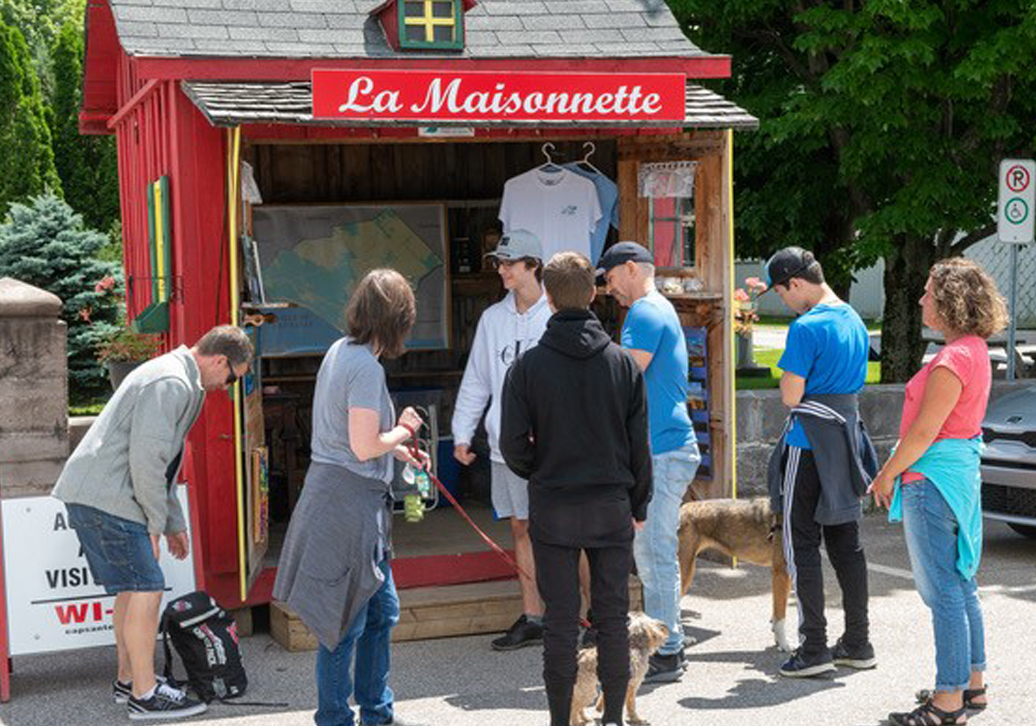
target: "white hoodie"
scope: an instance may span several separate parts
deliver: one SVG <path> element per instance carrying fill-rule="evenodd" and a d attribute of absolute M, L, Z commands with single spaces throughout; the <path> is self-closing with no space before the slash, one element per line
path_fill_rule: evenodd
<path fill-rule="evenodd" d="M 536 345 L 546 328 L 547 322 L 552 315 L 545 294 L 523 314 L 517 312 L 514 291 L 509 291 L 505 298 L 486 309 L 480 318 L 458 394 L 452 419 L 452 431 L 455 445 L 470 444 L 487 403 L 491 401 L 486 420 L 491 460 L 504 464 L 499 448 L 499 437 L 501 413 L 500 400 L 506 372 L 519 354 Z"/>

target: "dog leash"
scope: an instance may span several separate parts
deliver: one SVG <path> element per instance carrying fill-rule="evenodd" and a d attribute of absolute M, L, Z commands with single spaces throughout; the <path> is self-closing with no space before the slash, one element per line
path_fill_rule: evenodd
<path fill-rule="evenodd" d="M 534 582 L 533 578 L 520 567 L 515 559 L 478 526 L 449 490 L 433 472 L 426 471 L 430 479 L 439 491 L 462 517 L 489 547 L 520 576 Z M 415 433 L 411 427 L 403 425 L 411 434 L 406 444 L 408 451 L 414 460 L 420 462 L 420 452 Z M 584 616 L 581 620 L 581 625 L 588 629 L 592 627 L 589 621 Z"/>

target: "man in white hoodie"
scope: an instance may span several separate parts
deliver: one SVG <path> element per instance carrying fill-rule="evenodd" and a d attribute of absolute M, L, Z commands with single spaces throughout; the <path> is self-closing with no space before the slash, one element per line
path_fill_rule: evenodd
<path fill-rule="evenodd" d="M 486 309 L 480 318 L 456 402 L 452 423 L 456 459 L 467 466 L 476 458 L 471 449 L 472 438 L 488 402 L 489 408 L 485 423 L 490 445 L 492 503 L 499 518 L 510 518 L 517 562 L 522 572 L 518 577 L 523 600 L 523 614 L 504 635 L 492 642 L 493 649 L 504 651 L 542 642 L 542 606 L 535 580 L 535 569 L 529 530 L 528 483 L 507 468 L 499 448 L 502 391 L 506 373 L 518 355 L 537 344 L 551 315 L 542 286 L 543 263 L 541 242 L 533 233 L 519 229 L 504 234 L 495 251 L 488 254 L 497 269 L 507 293 L 503 299 Z"/>

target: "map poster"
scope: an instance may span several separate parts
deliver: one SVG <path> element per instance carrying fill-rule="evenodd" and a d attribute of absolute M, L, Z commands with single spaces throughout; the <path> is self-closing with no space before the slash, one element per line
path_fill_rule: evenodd
<path fill-rule="evenodd" d="M 409 350 L 432 350 L 449 348 L 448 252 L 445 207 L 440 204 L 417 203 L 385 205 L 260 205 L 253 208 L 253 233 L 257 247 L 266 303 L 288 303 L 295 306 L 290 316 L 295 331 L 310 330 L 312 336 L 279 335 L 273 330 L 265 330 L 261 342 L 261 355 L 268 356 L 322 353 L 345 331 L 345 306 L 358 281 L 371 269 L 387 267 L 397 270 L 413 284 L 417 301 L 417 321 L 406 345 Z"/>

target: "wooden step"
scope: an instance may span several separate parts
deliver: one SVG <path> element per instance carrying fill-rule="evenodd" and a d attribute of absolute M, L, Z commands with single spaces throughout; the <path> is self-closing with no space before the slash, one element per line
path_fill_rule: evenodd
<path fill-rule="evenodd" d="M 392 640 L 396 642 L 499 632 L 506 630 L 522 612 L 522 604 L 517 579 L 491 582 L 437 587 L 418 588 L 399 591 L 401 615 L 399 623 L 393 631 Z M 270 607 L 271 636 L 289 652 L 316 650 L 317 641 L 291 608 L 279 601 L 272 601 Z M 642 607 L 641 586 L 635 577 L 630 578 L 631 610 L 638 610 Z"/>

